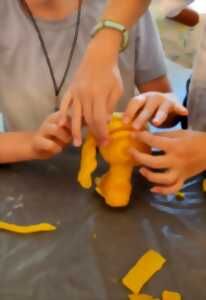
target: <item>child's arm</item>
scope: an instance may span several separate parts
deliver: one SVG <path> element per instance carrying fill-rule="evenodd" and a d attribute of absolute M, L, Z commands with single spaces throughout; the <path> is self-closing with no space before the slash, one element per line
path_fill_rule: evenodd
<path fill-rule="evenodd" d="M 195 10 L 188 8 L 184 8 L 177 16 L 171 17 L 167 17 L 167 18 L 175 21 L 187 26 L 192 27 L 196 26 L 199 22 L 199 15 Z"/>
<path fill-rule="evenodd" d="M 74 117 L 78 121 L 75 123 L 80 123 L 82 119 L 79 115 L 83 116 L 90 128 L 101 142 L 108 140 L 108 135 L 106 126 L 108 118 L 108 107 L 115 106 L 123 92 L 123 87 L 120 73 L 118 63 L 119 50 L 122 37 L 120 33 L 114 30 L 105 29 L 98 33 L 91 41 L 80 65 L 69 88 L 69 92 L 64 100 L 66 104 L 64 107 L 69 106 L 72 98 L 74 104 L 77 100 L 81 104 L 81 109 L 78 109 L 78 113 Z M 140 17 L 148 6 L 151 0 L 109 0 L 107 6 L 103 14 L 100 18 L 109 19 L 121 23 L 127 28 L 131 27 Z M 80 125 L 77 125 L 72 132 L 74 140 L 77 145 L 81 144 L 81 136 Z"/>
<path fill-rule="evenodd" d="M 62 151 L 66 145 L 70 142 L 71 136 L 68 122 L 66 119 L 61 126 L 58 125 L 60 120 L 60 113 L 55 113 L 47 118 L 38 131 L 34 132 L 18 132 L 4 133 L 0 134 L 0 163 L 12 163 L 21 161 L 36 160 L 42 160 L 50 158 L 55 155 Z"/>
<path fill-rule="evenodd" d="M 33 159 L 33 155 L 31 149 L 31 141 L 33 137 L 33 133 L 1 133 L 0 136 L 0 163 L 9 163 L 21 161 L 31 160 Z"/>
<path fill-rule="evenodd" d="M 172 125 L 175 115 L 184 115 L 188 112 L 176 101 L 175 96 L 171 94 L 172 90 L 167 75 L 167 71 L 165 63 L 165 56 L 159 34 L 154 21 L 153 20 L 150 13 L 146 13 L 140 22 L 136 34 L 137 36 L 136 41 L 136 84 L 138 89 L 142 95 L 138 96 L 131 100 L 125 112 L 125 119 L 127 123 L 133 121 L 133 124 L 136 129 L 141 129 L 150 121 L 156 126 L 168 126 Z"/>
<path fill-rule="evenodd" d="M 153 92 L 168 93 L 172 92 L 172 89 L 169 81 L 166 75 L 163 75 L 163 76 L 156 78 L 148 82 L 138 85 L 138 89 L 141 94 L 149 92 Z"/>

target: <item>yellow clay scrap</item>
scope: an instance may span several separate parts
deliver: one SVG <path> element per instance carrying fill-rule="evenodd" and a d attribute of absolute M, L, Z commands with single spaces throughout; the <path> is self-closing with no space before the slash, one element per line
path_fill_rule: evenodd
<path fill-rule="evenodd" d="M 176 198 L 179 200 L 184 200 L 185 198 L 185 193 L 183 192 L 180 192 L 176 193 Z"/>
<path fill-rule="evenodd" d="M 162 268 L 166 261 L 161 255 L 156 252 L 152 250 L 150 250 L 142 257 L 140 259 L 136 264 L 123 279 L 122 281 L 125 286 L 131 291 L 135 294 L 139 294 L 144 285 L 152 278 L 152 276 Z"/>
<path fill-rule="evenodd" d="M 206 193 L 206 179 L 204 179 L 202 185 L 204 193 L 205 191 Z"/>
<path fill-rule="evenodd" d="M 3 230 L 20 234 L 29 234 L 43 232 L 48 232 L 56 230 L 56 227 L 50 224 L 45 223 L 37 224 L 39 225 L 23 226 L 19 226 L 14 224 L 10 224 L 5 222 L 0 221 L 0 230 Z"/>
<path fill-rule="evenodd" d="M 139 295 L 133 294 L 135 295 L 129 295 L 129 300 L 159 300 L 157 299 L 156 299 L 151 296 L 142 294 L 137 294 Z"/>
<path fill-rule="evenodd" d="M 179 293 L 168 291 L 164 291 L 162 294 L 162 300 L 181 300 L 181 295 Z"/>

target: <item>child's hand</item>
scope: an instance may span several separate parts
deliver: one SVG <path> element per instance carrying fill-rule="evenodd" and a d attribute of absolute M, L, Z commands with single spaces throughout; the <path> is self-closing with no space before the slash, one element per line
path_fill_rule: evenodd
<path fill-rule="evenodd" d="M 44 122 L 38 131 L 34 133 L 31 143 L 32 158 L 41 160 L 48 159 L 55 155 L 59 153 L 69 144 L 71 140 L 71 136 L 69 123 L 68 119 L 63 119 L 61 113 L 57 112 L 49 116 Z M 61 118 L 61 127 L 59 124 Z"/>
<path fill-rule="evenodd" d="M 133 127 L 137 130 L 144 128 L 146 124 L 150 121 L 153 125 L 157 127 L 162 126 L 166 121 L 167 123 L 170 121 L 177 115 L 185 116 L 188 114 L 187 109 L 180 105 L 173 94 L 165 94 L 157 92 L 149 92 L 136 97 L 131 100 L 124 114 L 124 119 L 125 123 L 133 122 Z"/>
<path fill-rule="evenodd" d="M 148 132 L 140 132 L 136 133 L 137 138 L 151 147 L 162 150 L 165 154 L 157 156 L 158 155 L 144 154 L 139 152 L 134 149 L 131 149 L 131 153 L 141 166 L 140 173 L 151 182 L 155 184 L 151 191 L 155 193 L 165 194 L 171 194 L 179 191 L 186 180 L 197 175 L 206 169 L 206 156 L 205 152 L 206 144 L 206 133 L 202 132 L 186 130 L 178 130 L 180 131 L 166 132 L 155 135 Z"/>

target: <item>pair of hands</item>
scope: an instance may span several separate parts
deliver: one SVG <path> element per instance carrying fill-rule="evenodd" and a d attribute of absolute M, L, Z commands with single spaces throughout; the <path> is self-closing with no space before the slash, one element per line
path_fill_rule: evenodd
<path fill-rule="evenodd" d="M 31 138 L 30 140 L 29 147 L 32 159 L 42 160 L 46 160 L 63 151 L 66 146 L 70 143 L 72 139 L 70 127 L 70 123 L 69 119 L 63 116 L 61 112 L 57 112 L 50 115 L 43 123 L 39 129 L 35 132 L 31 134 Z"/>
<path fill-rule="evenodd" d="M 130 149 L 131 154 L 140 166 L 140 173 L 149 181 L 155 185 L 151 190 L 152 192 L 166 195 L 178 192 L 182 187 L 185 181 L 191 177 L 197 175 L 206 169 L 206 155 L 204 150 L 206 146 L 206 133 L 189 130 L 178 130 L 176 131 L 165 132 L 154 134 L 142 131 L 137 131 L 134 136 L 152 148 L 160 150 L 164 153 L 160 155 L 145 154 L 139 152 L 135 149 Z M 147 93 L 149 94 L 142 95 L 131 101 L 125 114 L 125 120 L 129 122 L 133 121 L 133 125 L 135 129 L 140 130 L 150 121 L 154 125 L 158 127 L 168 123 L 177 115 L 187 116 L 187 110 L 175 100 L 171 94 Z"/>

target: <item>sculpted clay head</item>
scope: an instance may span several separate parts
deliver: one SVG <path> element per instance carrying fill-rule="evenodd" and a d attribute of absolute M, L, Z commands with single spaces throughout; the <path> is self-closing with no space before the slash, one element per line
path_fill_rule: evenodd
<path fill-rule="evenodd" d="M 127 206 L 129 202 L 132 188 L 131 181 L 132 172 L 134 167 L 138 166 L 129 153 L 129 148 L 135 148 L 139 151 L 146 153 L 150 152 L 149 151 L 148 147 L 132 136 L 133 129 L 131 125 L 125 125 L 122 120 L 122 114 L 117 113 L 113 115 L 111 123 L 109 125 L 110 141 L 109 145 L 103 148 L 99 148 L 100 153 L 105 161 L 108 163 L 109 167 L 108 171 L 100 178 L 96 178 L 96 190 L 105 200 L 106 204 L 112 207 L 120 207 Z M 97 166 L 96 154 L 97 144 L 95 138 L 89 133 L 82 150 L 81 164 L 78 177 L 78 181 L 80 182 L 81 186 L 88 189 L 92 186 L 92 174 Z"/>

